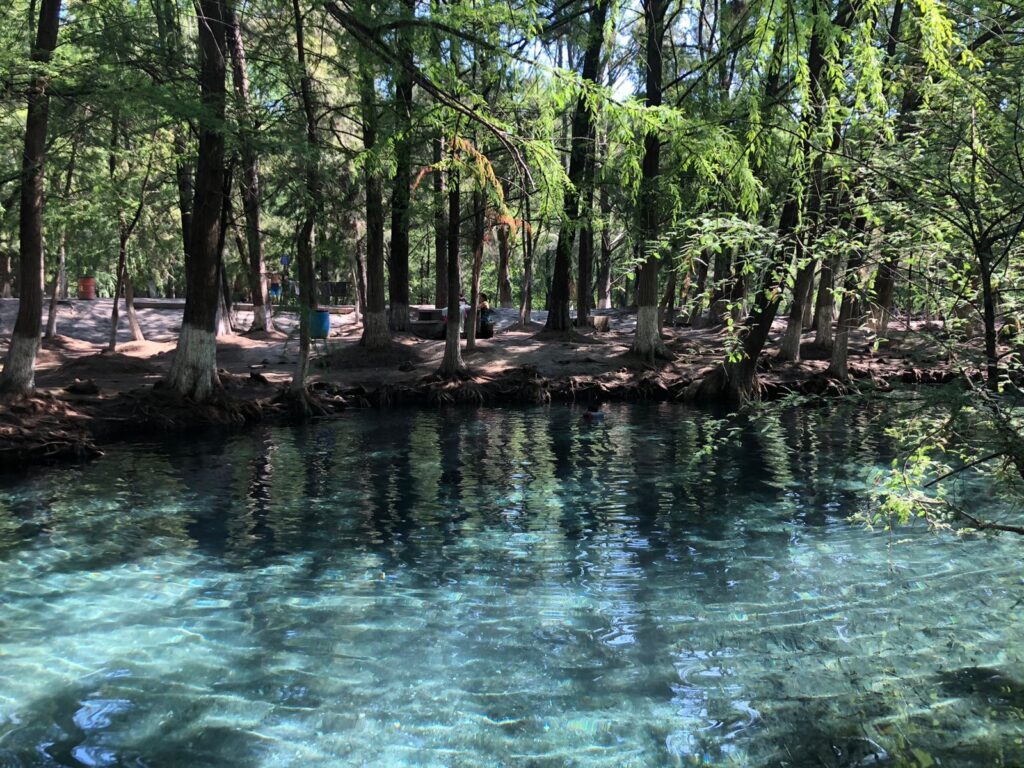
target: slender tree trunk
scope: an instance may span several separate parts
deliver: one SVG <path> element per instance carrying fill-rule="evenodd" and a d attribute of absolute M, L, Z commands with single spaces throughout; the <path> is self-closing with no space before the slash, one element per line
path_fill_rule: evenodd
<path fill-rule="evenodd" d="M 498 303 L 501 308 L 509 308 L 514 307 L 511 282 L 509 278 L 511 226 L 504 222 L 499 224 L 497 229 L 498 247 L 498 270 L 497 275 Z"/>
<path fill-rule="evenodd" d="M 485 226 L 485 199 L 482 191 L 476 191 L 473 195 L 474 216 L 473 235 L 473 258 L 471 270 L 471 281 L 470 306 L 466 323 L 466 351 L 475 350 L 478 313 L 480 276 L 483 258 Z"/>
<path fill-rule="evenodd" d="M 658 313 L 658 275 L 660 264 L 660 255 L 658 244 L 660 216 L 659 194 L 661 137 L 656 131 L 649 131 L 644 138 L 644 154 L 642 164 L 642 178 L 638 213 L 644 245 L 644 254 L 637 283 L 637 317 L 633 352 L 652 361 L 656 357 L 669 357 L 661 337 Z M 649 108 L 662 105 L 662 92 L 664 25 L 668 4 L 667 0 L 642 0 L 646 29 L 645 103 Z"/>
<path fill-rule="evenodd" d="M 130 273 L 127 266 L 123 277 L 126 314 L 130 331 L 132 335 L 133 341 L 144 341 L 145 339 L 137 315 L 134 303 L 134 288 Z"/>
<path fill-rule="evenodd" d="M 437 375 L 444 378 L 453 378 L 465 375 L 466 369 L 463 361 L 460 343 L 461 309 L 459 298 L 460 294 L 459 234 L 461 213 L 460 200 L 460 179 L 457 170 L 453 168 L 449 173 L 448 184 L 448 215 L 447 246 L 448 306 L 444 355 Z"/>
<path fill-rule="evenodd" d="M 59 249 L 59 265 L 55 275 L 51 293 L 46 330 L 44 336 L 48 340 L 56 337 L 58 305 L 58 297 L 63 283 L 66 264 L 66 232 L 62 227 L 60 238 Z"/>
<path fill-rule="evenodd" d="M 979 264 L 982 289 L 984 329 L 984 340 L 987 376 L 986 381 L 988 387 L 997 392 L 1002 372 L 999 362 L 997 343 L 998 335 L 996 324 L 996 299 L 992 280 L 992 276 L 994 260 L 990 242 L 984 241 L 977 247 L 977 256 Z"/>
<path fill-rule="evenodd" d="M 112 305 L 107 351 L 112 352 L 116 351 L 117 341 L 117 334 L 119 319 L 119 305 L 126 268 L 127 248 L 127 240 L 123 234 L 127 224 L 119 213 L 119 228 L 122 234 L 119 239 L 118 257 L 116 271 L 115 287 Z"/>
<path fill-rule="evenodd" d="M 242 170 L 239 180 L 239 186 L 245 220 L 246 248 L 247 254 L 246 258 L 250 297 L 253 307 L 253 320 L 249 331 L 273 331 L 272 307 L 269 296 L 262 228 L 261 180 L 258 154 L 255 147 L 255 137 L 256 129 L 251 114 L 245 47 L 237 12 L 231 8 L 228 43 L 232 61 L 232 78 L 236 101 L 239 111 L 239 148 Z"/>
<path fill-rule="evenodd" d="M 805 230 L 795 238 L 795 249 L 798 272 L 793 291 L 787 327 L 778 352 L 778 360 L 798 361 L 800 357 L 800 347 L 805 324 L 810 325 L 805 318 L 810 309 L 813 294 L 814 276 L 818 261 L 814 254 L 814 237 L 820 224 L 822 201 L 828 193 L 824 186 L 831 181 L 831 173 L 827 178 L 824 169 L 824 153 L 818 153 L 814 158 L 810 175 L 811 185 L 807 193 L 804 215 Z M 818 77 L 813 83 L 816 102 L 814 108 L 816 112 L 815 123 L 821 125 L 824 121 L 831 92 L 828 79 Z M 842 137 L 838 123 L 832 132 L 831 152 L 839 150 Z"/>
<path fill-rule="evenodd" d="M 586 201 L 589 197 L 593 179 L 588 179 L 587 171 L 593 169 L 592 155 L 595 135 L 593 115 L 586 95 L 581 95 L 576 104 L 572 120 L 568 177 L 571 188 L 565 192 L 562 220 L 560 224 L 548 299 L 549 309 L 545 330 L 562 333 L 570 331 L 570 288 L 573 245 L 580 218 L 581 205 L 588 214 Z M 608 0 L 600 0 L 591 8 L 586 51 L 585 49 L 581 77 L 589 83 L 597 83 L 600 77 L 605 21 L 607 17 Z"/>
<path fill-rule="evenodd" d="M 885 336 L 891 318 L 895 286 L 898 269 L 898 252 L 893 250 L 886 255 L 879 266 L 873 283 L 874 303 L 873 313 L 874 319 L 875 333 L 879 336 Z"/>
<path fill-rule="evenodd" d="M 807 291 L 803 301 L 803 306 L 802 327 L 805 329 L 812 327 L 813 323 L 815 304 L 815 284 L 814 275 L 812 275 L 812 279 L 808 282 Z"/>
<path fill-rule="evenodd" d="M 696 265 L 696 281 L 693 292 L 694 304 L 688 319 L 690 326 L 699 325 L 699 321 L 703 310 L 703 299 L 699 298 L 706 292 L 709 267 L 708 259 L 704 256 Z M 671 288 L 675 290 L 675 270 L 670 277 Z"/>
<path fill-rule="evenodd" d="M 51 340 L 56 337 L 56 326 L 58 302 L 58 298 L 60 283 L 60 270 L 63 269 L 64 259 L 64 252 L 62 243 L 60 255 L 61 264 L 54 276 L 51 291 L 46 327 L 44 334 L 44 339 Z"/>
<path fill-rule="evenodd" d="M 356 298 L 354 309 L 356 325 L 360 323 L 366 309 L 366 291 L 364 261 L 363 252 L 364 242 L 364 238 L 358 238 L 356 242 L 352 268 L 352 275 L 355 288 Z"/>
<path fill-rule="evenodd" d="M 305 191 L 305 212 L 297 243 L 297 265 L 299 280 L 300 355 L 291 383 L 292 393 L 305 393 L 308 374 L 311 347 L 310 332 L 310 314 L 318 304 L 315 292 L 314 251 L 315 221 L 320 208 L 321 192 L 319 161 L 319 146 L 316 133 L 316 111 L 306 59 L 303 18 L 298 0 L 292 0 L 293 17 L 297 57 L 300 75 L 300 95 L 305 121 L 305 133 L 306 151 L 304 159 Z M 382 230 L 383 223 L 381 215 L 379 225 Z"/>
<path fill-rule="evenodd" d="M 58 296 L 62 291 L 66 299 L 66 241 L 67 229 L 66 225 L 61 225 L 58 250 L 59 256 L 59 264 L 54 279 L 54 283 L 51 295 L 47 323 L 44 338 L 52 340 L 56 336 L 58 301 Z M 70 159 L 65 178 L 64 190 L 64 199 L 68 200 L 71 195 L 73 178 L 77 155 L 78 142 L 73 142 Z"/>
<path fill-rule="evenodd" d="M 519 324 L 522 329 L 526 329 L 532 321 L 532 306 L 533 298 L 532 289 L 533 281 L 534 247 L 536 239 L 532 231 L 529 196 L 527 195 L 524 202 L 524 213 L 522 229 L 523 233 L 523 272 L 520 309 Z"/>
<path fill-rule="evenodd" d="M 33 393 L 36 356 L 40 341 L 43 288 L 43 219 L 45 176 L 44 171 L 49 108 L 49 81 L 45 66 L 50 60 L 57 41 L 61 4 L 60 0 L 41 0 L 36 38 L 31 53 L 31 60 L 35 66 L 30 78 L 21 170 L 21 193 L 19 219 L 19 309 L 0 380 L 0 391 L 27 395 Z"/>
<path fill-rule="evenodd" d="M 12 286 L 12 272 L 10 252 L 5 250 L 0 255 L 0 298 L 9 299 L 13 297 Z"/>
<path fill-rule="evenodd" d="M 366 169 L 366 305 L 361 343 L 368 348 L 379 349 L 388 347 L 391 342 L 385 303 L 385 272 L 383 235 L 384 213 L 382 183 L 378 169 L 368 165 Z M 375 147 L 377 138 L 377 104 L 372 76 L 365 64 L 360 76 L 364 148 L 369 151 Z"/>
<path fill-rule="evenodd" d="M 398 53 L 405 65 L 398 68 L 395 77 L 396 136 L 395 151 L 396 169 L 392 196 L 391 245 L 389 265 L 390 275 L 388 284 L 390 305 L 389 320 L 390 329 L 394 331 L 407 331 L 409 327 L 409 310 L 410 298 L 409 289 L 410 273 L 409 268 L 411 159 L 414 145 L 412 135 L 413 83 L 411 73 L 414 64 L 412 44 L 408 27 L 402 27 L 398 33 Z M 402 0 L 403 15 L 408 19 L 415 17 L 415 0 Z"/>
<path fill-rule="evenodd" d="M 220 387 L 216 364 L 216 330 L 219 287 L 217 277 L 224 176 L 224 127 L 226 84 L 224 3 L 220 0 L 199 0 L 198 35 L 200 54 L 200 90 L 204 108 L 199 121 L 199 147 L 189 244 L 186 254 L 186 300 L 183 321 L 175 356 L 167 382 L 180 395 L 202 401 L 209 399 Z"/>
<path fill-rule="evenodd" d="M 611 203 L 606 189 L 602 186 L 599 196 L 599 205 L 601 216 L 600 258 L 598 262 L 597 277 L 597 292 L 598 300 L 597 305 L 599 309 L 611 309 L 611 266 L 613 246 L 610 225 Z"/>
<path fill-rule="evenodd" d="M 851 252 L 848 262 L 844 282 L 843 296 L 827 375 L 844 382 L 849 380 L 848 365 L 848 343 L 850 334 L 857 326 L 858 307 L 860 303 L 858 292 L 859 271 L 864 261 L 864 256 L 867 245 L 862 242 Z M 867 222 L 863 216 L 858 216 L 854 222 L 854 231 L 858 233 L 860 241 L 865 237 Z"/>
<path fill-rule="evenodd" d="M 439 167 L 443 158 L 444 144 L 443 136 L 439 131 L 433 142 L 433 161 L 435 168 L 433 175 L 434 209 L 435 288 L 434 295 L 436 309 L 447 306 L 448 302 L 447 233 L 448 225 L 446 212 L 448 203 L 445 191 L 445 174 Z"/>
<path fill-rule="evenodd" d="M 835 281 L 837 272 L 840 267 L 840 256 L 834 254 L 822 262 L 814 316 L 815 334 L 815 345 L 830 351 L 834 342 L 832 331 L 832 327 L 835 303 Z"/>

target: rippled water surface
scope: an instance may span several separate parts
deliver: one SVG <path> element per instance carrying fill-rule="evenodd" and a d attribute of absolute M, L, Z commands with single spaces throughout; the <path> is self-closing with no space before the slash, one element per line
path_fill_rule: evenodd
<path fill-rule="evenodd" d="M 717 428 L 708 415 L 674 406 L 610 407 L 606 424 L 586 429 L 573 408 L 367 412 L 301 430 L 271 428 L 218 439 L 119 448 L 85 467 L 53 469 L 0 485 L 0 766 L 673 766 L 1024 765 L 1021 542 L 1011 538 L 960 541 L 923 532 L 871 533 L 846 522 L 887 450 L 878 417 L 851 410 L 784 412 L 742 432 L 731 447 L 700 461 Z"/>

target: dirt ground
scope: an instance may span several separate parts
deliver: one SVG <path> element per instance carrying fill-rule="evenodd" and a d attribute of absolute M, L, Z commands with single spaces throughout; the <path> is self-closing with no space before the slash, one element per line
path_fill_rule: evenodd
<path fill-rule="evenodd" d="M 541 402 L 552 399 L 682 399 L 687 387 L 721 362 L 725 339 L 722 329 L 666 328 L 665 341 L 673 359 L 653 366 L 629 353 L 636 314 L 611 310 L 608 332 L 582 329 L 570 340 L 542 338 L 544 312 L 533 312 L 534 324 L 520 330 L 516 310 L 496 309 L 495 335 L 463 354 L 472 379 L 454 387 L 427 383 L 440 364 L 445 342 L 396 333 L 391 349 L 371 353 L 358 345 L 361 329 L 351 314 L 333 314 L 330 339 L 318 343 L 310 376 L 316 388 L 355 405 L 502 400 Z M 38 396 L 30 408 L 26 403 L 0 405 L 0 460 L 15 461 L 24 453 L 27 459 L 93 451 L 92 437 L 105 438 L 151 426 L 174 428 L 176 415 L 194 417 L 195 406 L 154 400 L 148 395 L 167 373 L 173 357 L 184 302 L 158 301 L 137 311 L 146 341 L 131 341 L 122 310 L 116 353 L 105 352 L 112 300 L 61 302 L 57 337 L 43 342 L 37 369 Z M 270 403 L 291 377 L 299 353 L 295 315 L 278 314 L 276 332 L 250 335 L 239 333 L 218 338 L 218 364 L 227 393 L 240 401 Z M 855 381 L 886 390 L 894 380 L 913 383 L 946 381 L 957 375 L 941 356 L 940 329 L 915 322 L 909 331 L 895 323 L 879 350 L 865 328 L 854 335 L 850 345 L 850 369 Z M 762 362 L 762 378 L 771 392 L 800 391 L 826 395 L 838 388 L 823 377 L 828 361 L 815 354 L 811 334 L 805 335 L 805 359 L 798 363 L 778 363 L 769 353 Z M 5 354 L 17 310 L 17 300 L 0 300 L 0 355 Z M 235 327 L 247 329 L 252 313 L 239 312 Z M 780 320 L 773 330 L 770 349 L 785 328 Z M 226 421 L 246 421 L 245 413 L 231 413 Z M 210 415 L 209 421 L 224 422 L 224 414 Z"/>

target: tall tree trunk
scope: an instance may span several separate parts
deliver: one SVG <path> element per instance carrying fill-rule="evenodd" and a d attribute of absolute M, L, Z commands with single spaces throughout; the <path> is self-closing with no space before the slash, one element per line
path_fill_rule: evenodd
<path fill-rule="evenodd" d="M 53 288 L 51 294 L 46 330 L 44 335 L 45 339 L 52 339 L 56 336 L 58 301 L 58 295 L 63 292 L 66 299 L 66 251 L 67 229 L 66 225 L 62 225 L 60 230 L 58 250 L 59 256 L 58 268 L 55 274 Z M 78 142 L 73 142 L 63 190 L 65 201 L 69 200 L 71 195 L 73 178 L 77 155 Z"/>
<path fill-rule="evenodd" d="M 460 299 L 459 233 L 461 216 L 460 195 L 460 179 L 457 169 L 449 170 L 448 185 L 447 274 L 448 298 L 445 349 L 438 375 L 444 378 L 453 378 L 465 375 L 466 369 L 463 362 L 460 343 L 461 310 Z M 452 151 L 454 156 L 455 150 L 454 145 Z"/>
<path fill-rule="evenodd" d="M 199 121 L 199 147 L 189 244 L 186 254 L 186 299 L 183 320 L 175 357 L 168 376 L 169 385 L 180 395 L 202 401 L 209 399 L 220 387 L 216 364 L 216 328 L 219 287 L 217 277 L 224 176 L 224 126 L 226 91 L 226 63 L 225 6 L 223 0 L 199 0 L 198 35 L 200 54 L 200 86 L 203 109 Z"/>
<path fill-rule="evenodd" d="M 371 163 L 367 164 L 365 175 L 366 185 L 366 305 L 361 343 L 369 349 L 387 348 L 391 342 L 385 303 L 385 272 L 383 235 L 384 213 L 382 183 L 378 169 Z M 377 138 L 377 112 L 376 97 L 372 75 L 363 63 L 363 70 L 360 74 L 361 102 L 363 122 L 363 146 L 368 152 L 375 147 Z"/>
<path fill-rule="evenodd" d="M 21 191 L 19 221 L 19 309 L 0 380 L 0 391 L 26 395 L 33 393 L 36 356 L 40 340 L 43 293 L 43 216 L 45 179 L 44 170 L 49 108 L 49 80 L 45 66 L 50 60 L 57 42 L 61 4 L 60 0 L 41 0 L 36 38 L 30 55 L 34 65 L 28 91 L 28 102 L 21 170 Z"/>
<path fill-rule="evenodd" d="M 581 95 L 577 101 L 572 120 L 570 152 L 568 175 L 570 187 L 565 194 L 548 299 L 549 309 L 545 330 L 563 333 L 570 331 L 570 288 L 573 245 L 580 218 L 581 202 L 588 199 L 592 180 L 587 178 L 587 169 L 593 169 L 592 161 L 587 158 L 593 155 L 595 134 L 593 116 L 586 95 Z M 584 81 L 596 84 L 600 78 L 601 58 L 609 0 L 599 0 L 591 8 L 586 51 L 585 49 L 581 75 Z"/>
<path fill-rule="evenodd" d="M 731 288 L 733 253 L 731 248 L 723 247 L 718 250 L 714 256 L 712 279 L 713 288 L 706 321 L 707 327 L 715 327 L 724 323 L 727 306 L 729 302 L 729 293 Z"/>
<path fill-rule="evenodd" d="M 498 247 L 498 266 L 497 277 L 498 303 L 501 308 L 509 308 L 514 307 L 511 281 L 509 277 L 511 226 L 506 222 L 500 222 L 497 229 Z"/>
<path fill-rule="evenodd" d="M 485 199 L 483 191 L 475 191 L 473 195 L 473 207 L 474 213 L 472 238 L 473 239 L 469 309 L 465 330 L 467 351 L 475 349 L 478 314 L 480 276 L 483 258 L 485 227 Z"/>
<path fill-rule="evenodd" d="M 524 201 L 524 212 L 522 228 L 523 234 L 523 272 L 519 324 L 525 330 L 532 321 L 532 309 L 533 295 L 532 291 L 534 259 L 534 246 L 537 240 L 532 231 L 529 195 L 526 195 Z"/>
<path fill-rule="evenodd" d="M 117 341 L 117 334 L 119 319 L 119 305 L 126 269 L 127 247 L 127 241 L 123 233 L 125 226 L 123 214 L 120 214 L 119 228 L 122 232 L 119 240 L 118 257 L 116 271 L 115 288 L 113 297 L 107 351 L 112 352 L 116 351 Z"/>
<path fill-rule="evenodd" d="M 633 352 L 652 361 L 656 356 L 669 357 L 661 337 L 658 313 L 658 277 L 660 258 L 658 243 L 660 212 L 658 187 L 660 179 L 660 135 L 655 131 L 648 131 L 644 138 L 644 154 L 642 164 L 642 178 L 638 214 L 640 228 L 644 244 L 644 254 L 637 282 L 637 317 Z M 648 107 L 659 107 L 662 103 L 664 23 L 668 5 L 668 0 L 643 0 L 646 36 L 645 103 Z"/>
<path fill-rule="evenodd" d="M 304 216 L 297 243 L 297 265 L 299 280 L 300 355 L 291 383 L 292 393 L 305 393 L 310 357 L 310 314 L 318 302 L 315 293 L 314 250 L 315 221 L 320 208 L 321 188 L 319 174 L 319 148 L 316 132 L 316 113 L 306 55 L 303 19 L 298 0 L 292 0 L 293 17 L 297 56 L 300 78 L 300 96 L 305 122 L 305 134 L 306 150 L 304 154 L 305 198 Z"/>
<path fill-rule="evenodd" d="M 12 284 L 12 272 L 10 251 L 4 250 L 0 254 L 0 298 L 9 299 L 13 297 Z"/>
<path fill-rule="evenodd" d="M 409 327 L 409 312 L 410 296 L 409 289 L 410 273 L 409 266 L 411 157 L 414 145 L 412 135 L 413 83 L 411 72 L 414 66 L 412 45 L 409 28 L 404 26 L 398 31 L 398 53 L 405 66 L 399 67 L 395 75 L 396 128 L 395 157 L 396 168 L 392 198 L 391 243 L 389 266 L 389 326 L 392 331 L 407 331 Z M 415 16 L 415 0 L 402 0 L 403 15 L 410 20 Z"/>
<path fill-rule="evenodd" d="M 433 158 L 434 226 L 435 274 L 434 304 L 437 309 L 448 305 L 448 282 L 447 249 L 448 225 L 446 213 L 448 202 L 445 192 L 445 174 L 439 167 L 443 158 L 444 144 L 443 134 L 439 131 L 433 142 Z"/>
<path fill-rule="evenodd" d="M 355 288 L 356 299 L 354 308 L 355 320 L 357 324 L 361 322 L 362 316 L 365 315 L 366 305 L 365 258 L 364 260 L 363 251 L 365 239 L 359 237 L 356 241 L 352 269 L 353 280 Z"/>
<path fill-rule="evenodd" d="M 826 186 L 832 187 L 832 174 L 826 175 L 824 168 L 825 154 L 820 152 L 814 156 L 810 175 L 811 185 L 807 193 L 804 214 L 805 229 L 795 237 L 795 257 L 798 268 L 786 330 L 778 351 L 778 359 L 796 361 L 800 360 L 800 346 L 806 321 L 805 316 L 809 311 L 813 294 L 814 276 L 818 261 L 814 253 L 814 239 L 821 224 L 822 200 L 830 193 Z M 817 77 L 812 83 L 816 124 L 821 126 L 824 122 L 831 91 L 828 78 Z M 831 154 L 839 150 L 842 138 L 838 121 L 833 129 L 830 150 Z"/>
<path fill-rule="evenodd" d="M 232 78 L 236 101 L 240 115 L 239 122 L 239 150 L 242 168 L 239 180 L 239 186 L 245 220 L 246 247 L 250 297 L 253 307 L 253 320 L 249 331 L 273 331 L 272 307 L 269 297 L 262 232 L 261 183 L 258 154 L 255 147 L 256 127 L 250 112 L 249 84 L 244 41 L 237 12 L 232 8 L 230 12 L 230 27 L 228 33 L 228 43 L 232 61 Z"/>
<path fill-rule="evenodd" d="M 150 173 L 152 165 L 152 155 L 150 155 L 144 178 L 140 186 L 138 202 L 134 214 L 130 220 L 126 218 L 125 213 L 119 201 L 117 215 L 118 243 L 119 241 L 117 264 L 115 276 L 115 287 L 112 305 L 109 337 L 107 351 L 112 352 L 116 351 L 119 319 L 119 303 L 121 294 L 128 278 L 128 243 L 141 217 L 145 205 Z M 116 184 L 116 172 L 119 162 L 119 150 L 118 137 L 121 130 L 117 113 L 115 112 L 112 129 L 111 151 L 109 157 L 109 173 L 112 184 Z M 134 306 L 130 308 L 134 315 Z M 126 305 L 128 300 L 126 291 Z"/>
<path fill-rule="evenodd" d="M 1000 378 L 1002 373 L 999 363 L 997 344 L 998 334 L 996 326 L 996 300 L 992 277 L 995 261 L 993 257 L 991 243 L 983 240 L 976 248 L 980 271 L 983 303 L 984 341 L 987 374 L 986 379 L 987 386 L 994 391 L 998 390 Z"/>
<path fill-rule="evenodd" d="M 601 214 L 600 256 L 597 271 L 597 308 L 602 309 L 611 309 L 611 266 L 613 246 L 610 225 L 611 203 L 606 189 L 602 186 L 599 196 L 599 206 Z"/>
<path fill-rule="evenodd" d="M 858 307 L 860 303 L 858 292 L 859 272 L 864 261 L 867 244 L 863 241 L 866 236 L 867 221 L 865 217 L 859 215 L 854 222 L 854 229 L 860 241 L 849 256 L 844 283 L 843 296 L 827 375 L 844 382 L 848 380 L 848 343 L 850 334 L 857 325 Z"/>
<path fill-rule="evenodd" d="M 127 266 L 123 277 L 126 312 L 126 316 L 129 324 L 129 329 L 132 335 L 133 341 L 144 341 L 145 338 L 138 319 L 134 303 L 134 288 L 130 273 Z"/>
<path fill-rule="evenodd" d="M 785 266 L 788 261 L 799 221 L 800 203 L 798 195 L 799 174 L 795 174 L 789 194 L 783 206 L 779 224 L 779 241 L 784 245 L 777 249 L 773 265 L 768 266 L 746 321 L 740 359 L 728 361 L 707 376 L 699 386 L 698 397 L 710 399 L 724 399 L 733 403 L 740 403 L 758 396 L 758 389 L 756 373 L 758 361 L 767 339 L 784 291 L 785 283 Z M 800 135 L 804 137 L 801 152 L 803 168 L 812 168 L 812 148 L 810 137 L 820 129 L 825 115 L 823 110 L 810 108 L 804 111 L 801 117 Z M 815 28 L 811 38 L 808 59 L 808 74 L 812 89 L 820 82 L 826 62 L 826 48 L 819 29 Z M 832 23 L 837 32 L 848 29 L 854 18 L 852 6 L 847 0 L 842 0 Z M 813 179 L 807 177 L 806 182 L 813 184 Z"/>
<path fill-rule="evenodd" d="M 835 286 L 836 274 L 840 267 L 840 258 L 838 254 L 833 254 L 822 262 L 814 316 L 815 334 L 815 344 L 824 349 L 831 350 L 834 342 L 832 329 L 835 301 Z"/>
<path fill-rule="evenodd" d="M 48 315 L 44 339 L 55 339 L 57 327 L 58 297 L 65 277 L 66 261 L 66 230 L 62 228 L 58 247 L 59 255 L 59 264 L 58 269 L 55 273 L 51 294 Z"/>

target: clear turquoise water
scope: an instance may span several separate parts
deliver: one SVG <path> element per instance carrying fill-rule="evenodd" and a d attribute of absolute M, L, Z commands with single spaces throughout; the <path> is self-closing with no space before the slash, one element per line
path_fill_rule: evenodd
<path fill-rule="evenodd" d="M 0 484 L 0 766 L 662 766 L 1024 765 L 1024 690 L 1021 543 L 1014 538 L 962 540 L 921 532 L 871 533 L 847 523 L 887 446 L 878 437 L 886 416 L 805 409 L 786 412 L 743 434 L 739 443 L 694 466 L 692 458 L 716 429 L 708 416 L 679 406 L 611 407 L 606 425 L 585 429 L 572 408 L 369 412 L 301 430 L 269 428 L 224 438 L 124 447 L 85 467 L 49 470 Z"/>

